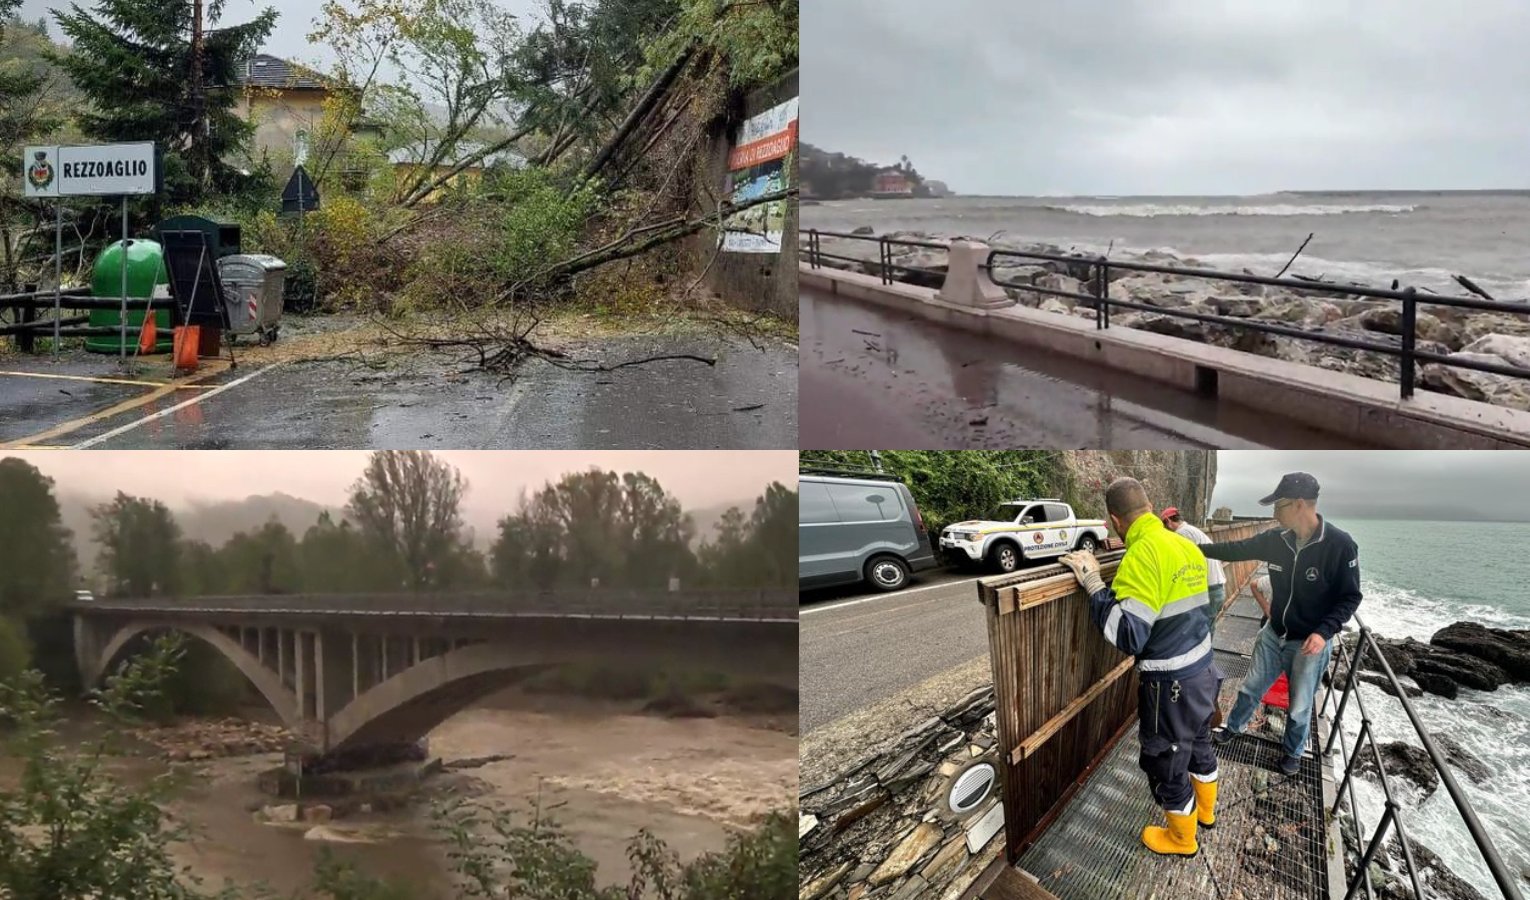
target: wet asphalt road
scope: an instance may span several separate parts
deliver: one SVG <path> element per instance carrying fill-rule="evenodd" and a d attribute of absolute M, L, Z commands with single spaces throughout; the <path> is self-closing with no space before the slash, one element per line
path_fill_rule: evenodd
<path fill-rule="evenodd" d="M 873 446 L 915 448 L 1014 448 L 1018 447 L 1147 449 L 1295 447 L 1315 449 L 1345 446 L 1329 435 L 1236 406 L 1110 372 L 1066 357 L 938 325 L 912 315 L 815 291 L 800 293 L 802 372 L 801 448 L 820 449 Z"/>
<path fill-rule="evenodd" d="M 799 623 L 799 721 L 804 734 L 901 692 L 940 673 L 987 655 L 986 625 L 973 582 L 981 573 L 937 570 L 915 580 L 912 588 L 889 594 L 845 594 L 847 598 L 802 606 Z M 818 600 L 820 595 L 806 594 L 804 600 Z"/>
<path fill-rule="evenodd" d="M 754 346 L 717 337 L 643 337 L 614 338 L 580 352 L 610 364 L 665 352 L 718 356 L 716 367 L 692 361 L 663 361 L 606 372 L 571 372 L 535 360 L 522 367 L 512 381 L 481 373 L 464 373 L 456 358 L 441 354 L 413 356 L 375 372 L 353 361 L 293 362 L 266 369 L 254 363 L 202 380 L 202 387 L 155 391 L 154 387 L 0 375 L 0 443 L 27 441 L 38 446 L 74 446 L 82 443 L 105 449 L 335 448 L 706 449 L 776 449 L 796 446 L 796 348 L 776 341 Z M 55 364 L 45 359 L 0 361 L 0 369 L 116 377 L 111 358 L 85 356 Z M 102 409 L 152 392 L 161 396 L 134 409 L 103 417 Z M 62 423 L 73 423 L 65 434 L 39 437 Z M 164 378 L 152 363 L 138 378 Z M 206 398 L 169 413 L 201 393 Z"/>

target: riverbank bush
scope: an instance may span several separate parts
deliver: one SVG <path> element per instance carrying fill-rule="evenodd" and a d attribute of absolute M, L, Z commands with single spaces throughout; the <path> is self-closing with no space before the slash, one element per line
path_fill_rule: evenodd
<path fill-rule="evenodd" d="M 18 677 L 30 667 L 31 659 L 29 646 L 22 627 L 8 618 L 0 617 L 0 680 L 9 680 Z"/>

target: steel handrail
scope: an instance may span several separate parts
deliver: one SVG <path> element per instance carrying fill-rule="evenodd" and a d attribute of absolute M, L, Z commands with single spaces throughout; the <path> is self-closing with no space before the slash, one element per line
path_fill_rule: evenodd
<path fill-rule="evenodd" d="M 1110 260 L 1103 256 L 1072 255 L 1035 251 L 991 250 L 981 266 L 997 286 L 1084 303 L 1095 311 L 1096 329 L 1109 329 L 1112 308 L 1117 307 L 1240 330 L 1276 335 L 1399 358 L 1399 389 L 1404 399 L 1414 396 L 1416 364 L 1424 362 L 1515 378 L 1530 379 L 1530 368 L 1461 359 L 1417 348 L 1417 310 L 1420 301 L 1431 305 L 1530 316 L 1530 302 L 1513 302 L 1434 294 L 1421 295 L 1415 288 L 1389 289 L 1146 263 Z M 1398 346 L 1242 318 L 1154 306 L 1109 296 L 1110 268 L 1165 274 L 1191 278 L 1280 287 L 1335 296 L 1356 296 L 1403 303 Z M 994 261 L 1001 258 L 1047 261 L 1092 268 L 1090 293 L 1079 293 L 994 277 Z M 822 252 L 822 236 L 879 243 L 879 274 L 884 285 L 893 283 L 892 270 L 916 271 L 931 274 L 941 274 L 930 269 L 897 265 L 891 262 L 891 246 L 949 249 L 947 244 L 811 229 L 799 230 L 808 237 L 809 266 L 819 269 L 822 258 L 861 263 L 868 261 Z"/>
<path fill-rule="evenodd" d="M 1524 900 L 1518 886 L 1429 733 L 1413 707 L 1372 632 L 1357 615 L 1354 620 L 1359 627 L 1359 640 L 1352 654 L 1341 640 L 1337 662 L 1347 663 L 1345 684 L 1333 718 L 1330 737 L 1322 753 L 1330 754 L 1336 742 L 1345 758 L 1344 774 L 1330 815 L 1336 816 L 1347 790 L 1358 845 L 1362 836 L 1353 776 L 1362 743 L 1368 743 L 1378 771 L 1385 802 L 1383 813 L 1349 884 L 1345 897 L 1352 898 L 1363 883 L 1368 897 L 1372 896 L 1367 869 L 1385 839 L 1388 826 L 1396 826 L 1416 898 L 1424 898 L 1400 806 L 1395 801 L 1362 694 L 1356 688 L 1361 665 L 1368 650 L 1372 651 L 1396 697 L 1401 704 L 1444 786 L 1505 900 Z M 1355 698 L 1361 717 L 1361 729 L 1357 734 L 1353 754 L 1344 740 L 1342 723 L 1351 695 Z M 1331 677 L 1320 708 L 1325 714 L 1332 700 L 1334 685 Z"/>

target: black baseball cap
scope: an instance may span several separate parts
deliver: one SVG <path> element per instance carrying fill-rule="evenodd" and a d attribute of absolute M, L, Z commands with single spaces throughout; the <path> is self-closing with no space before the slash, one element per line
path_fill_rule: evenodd
<path fill-rule="evenodd" d="M 1281 499 L 1297 499 L 1316 500 L 1319 495 L 1319 485 L 1314 476 L 1300 471 L 1284 475 L 1274 491 L 1259 501 L 1260 505 L 1271 505 Z"/>

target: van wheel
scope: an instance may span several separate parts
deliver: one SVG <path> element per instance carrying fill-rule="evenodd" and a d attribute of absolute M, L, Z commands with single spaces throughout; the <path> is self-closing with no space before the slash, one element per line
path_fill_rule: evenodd
<path fill-rule="evenodd" d="M 989 552 L 989 563 L 1000 572 L 1009 573 L 1018 569 L 1022 563 L 1018 548 L 1012 543 L 1005 542 L 995 545 Z"/>
<path fill-rule="evenodd" d="M 907 565 L 900 559 L 890 556 L 880 556 L 874 558 L 867 563 L 864 574 L 867 581 L 878 591 L 893 591 L 905 586 L 910 574 Z"/>
<path fill-rule="evenodd" d="M 1091 535 L 1085 535 L 1078 541 L 1077 549 L 1093 553 L 1098 548 L 1098 541 Z"/>

